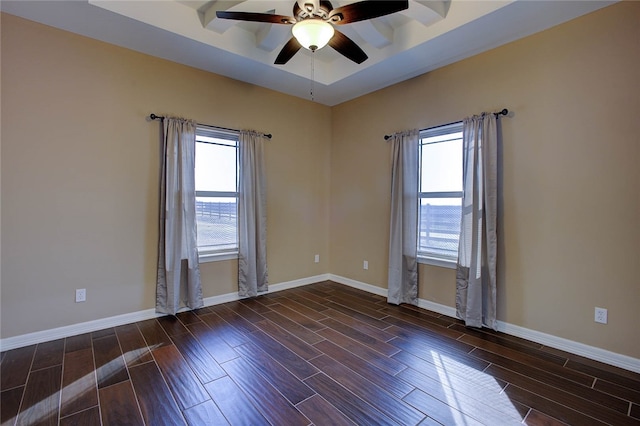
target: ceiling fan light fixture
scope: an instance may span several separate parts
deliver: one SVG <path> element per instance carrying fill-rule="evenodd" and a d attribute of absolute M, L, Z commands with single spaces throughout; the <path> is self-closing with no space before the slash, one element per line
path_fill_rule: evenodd
<path fill-rule="evenodd" d="M 305 19 L 295 24 L 292 29 L 293 35 L 304 48 L 313 51 L 320 49 L 328 44 L 334 34 L 334 29 L 332 25 L 327 22 L 320 19 Z"/>

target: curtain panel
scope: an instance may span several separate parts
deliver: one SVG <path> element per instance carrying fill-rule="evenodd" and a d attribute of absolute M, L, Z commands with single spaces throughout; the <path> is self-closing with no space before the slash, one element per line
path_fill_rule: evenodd
<path fill-rule="evenodd" d="M 389 255 L 388 288 L 388 303 L 397 304 L 406 303 L 417 305 L 418 301 L 417 231 L 418 211 L 418 145 L 419 133 L 417 129 L 394 134 L 391 139 L 392 160 L 391 205 Z"/>
<path fill-rule="evenodd" d="M 239 254 L 238 267 L 239 297 L 254 297 L 259 293 L 268 291 L 268 277 L 266 255 L 266 184 L 264 160 L 264 137 L 259 133 L 248 131 L 241 131 L 239 139 L 239 160 L 240 164 L 238 214 L 238 236 Z"/>
<path fill-rule="evenodd" d="M 496 311 L 497 202 L 497 117 L 491 112 L 464 119 L 463 128 L 463 188 L 462 215 L 458 259 L 456 270 L 456 308 L 457 316 L 464 321 L 467 326 L 479 328 L 485 326 L 497 330 Z"/>
<path fill-rule="evenodd" d="M 198 262 L 197 235 L 195 212 L 195 145 L 196 123 L 193 121 L 167 117 L 163 120 L 162 163 L 160 190 L 160 206 L 156 306 L 156 312 L 174 315 L 184 306 L 194 309 L 203 306 L 202 292 Z"/>

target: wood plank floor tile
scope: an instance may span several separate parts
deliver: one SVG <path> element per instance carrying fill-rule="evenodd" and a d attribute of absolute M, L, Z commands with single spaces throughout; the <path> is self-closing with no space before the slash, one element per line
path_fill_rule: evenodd
<path fill-rule="evenodd" d="M 626 415 L 595 403 L 590 400 L 537 381 L 519 373 L 510 371 L 496 365 L 492 365 L 486 369 L 487 373 L 506 381 L 510 384 L 507 389 L 513 385 L 537 395 L 543 396 L 575 411 L 592 417 L 604 423 L 619 425 L 639 424 Z M 538 407 L 530 406 L 540 411 L 545 412 Z M 546 413 L 555 417 L 552 413 Z"/>
<path fill-rule="evenodd" d="M 62 366 L 58 365 L 49 368 L 33 371 L 29 375 L 16 425 L 57 425 L 59 415 L 60 393 L 60 387 L 62 371 Z"/>
<path fill-rule="evenodd" d="M 528 406 L 512 402 L 501 393 L 501 385 L 496 383 L 494 387 L 486 386 L 477 390 L 473 385 L 465 384 L 463 380 L 457 380 L 452 376 L 443 376 L 446 380 L 430 377 L 419 371 L 409 368 L 401 372 L 398 376 L 428 394 L 446 403 L 455 403 L 456 409 L 477 420 L 487 424 L 513 424 L 520 423 L 529 410 Z"/>
<path fill-rule="evenodd" d="M 445 425 L 485 426 L 484 424 L 462 412 L 458 410 L 457 404 L 450 405 L 438 399 L 419 389 L 416 389 L 409 394 L 403 400 L 432 418 L 440 424 Z"/>
<path fill-rule="evenodd" d="M 176 314 L 176 316 L 184 326 L 194 323 L 199 322 L 201 322 L 201 320 L 198 315 L 197 315 L 192 311 L 186 311 L 184 312 L 180 312 Z"/>
<path fill-rule="evenodd" d="M 152 351 L 157 348 L 172 344 L 172 342 L 162 326 L 158 322 L 156 319 L 151 319 L 136 323 L 147 344 L 148 348 Z"/>
<path fill-rule="evenodd" d="M 476 349 L 471 354 L 476 355 L 482 359 L 535 380 L 562 390 L 581 395 L 590 401 L 623 413 L 627 414 L 629 407 L 629 402 L 592 388 L 588 386 L 582 385 L 556 374 L 515 361 L 508 358 L 485 351 L 482 349 Z"/>
<path fill-rule="evenodd" d="M 264 378 L 260 375 L 257 369 L 255 368 L 243 358 L 238 358 L 223 364 L 223 367 L 236 384 L 242 389 L 247 397 L 252 400 L 254 405 L 271 424 L 278 425 L 297 425 L 304 426 L 309 425 L 310 421 L 301 413 L 277 390 Z"/>
<path fill-rule="evenodd" d="M 536 368 L 585 386 L 589 387 L 593 386 L 595 379 L 591 376 L 550 363 L 546 361 L 540 360 L 527 354 L 516 351 L 512 349 L 508 349 L 493 343 L 479 343 L 479 346 L 471 354 L 479 359 L 491 362 L 498 360 L 506 364 L 509 360 Z"/>
<path fill-rule="evenodd" d="M 346 389 L 372 405 L 385 414 L 403 425 L 416 425 L 425 418 L 424 414 L 396 398 L 381 387 L 368 380 L 336 361 L 325 355 L 323 355 L 310 361 L 316 367 L 328 376 L 332 378 Z"/>
<path fill-rule="evenodd" d="M 100 412 L 99 408 L 96 406 L 69 416 L 60 419 L 59 426 L 95 426 L 101 425 Z"/>
<path fill-rule="evenodd" d="M 218 305 L 210 307 L 212 311 L 234 327 L 238 330 L 244 333 L 251 333 L 256 330 L 255 326 L 241 315 L 237 313 L 227 306 L 223 305 Z"/>
<path fill-rule="evenodd" d="M 323 398 L 315 393 L 314 395 L 297 405 L 298 409 L 316 426 L 354 426 L 356 425 L 337 409 Z"/>
<path fill-rule="evenodd" d="M 129 366 L 133 366 L 150 361 L 153 359 L 145 341 L 141 333 L 136 324 L 128 324 L 126 325 L 115 327 L 116 334 L 122 350 L 126 365 Z"/>
<path fill-rule="evenodd" d="M 344 305 L 339 304 L 332 302 L 327 302 L 325 305 L 326 307 L 331 309 L 342 313 L 360 321 L 378 328 L 383 330 L 389 327 L 389 324 L 385 322 L 378 318 L 378 314 L 374 317 L 361 313 Z"/>
<path fill-rule="evenodd" d="M 62 418 L 60 420 L 59 426 L 86 426 L 101 425 L 100 412 L 99 408 L 96 406 L 83 411 L 82 411 L 70 416 Z"/>
<path fill-rule="evenodd" d="M 99 395 L 102 421 L 103 425 L 144 425 L 142 415 L 135 396 L 131 381 L 128 380 L 99 390 Z"/>
<path fill-rule="evenodd" d="M 640 391 L 640 374 L 636 374 L 632 372 L 620 372 L 621 369 L 617 369 L 615 373 L 604 369 L 595 367 L 579 362 L 569 360 L 566 365 L 567 368 L 583 373 L 587 375 L 602 379 L 607 381 L 633 390 Z"/>
<path fill-rule="evenodd" d="M 224 340 L 224 334 L 221 329 L 213 329 L 204 323 L 192 323 L 187 326 L 191 333 L 198 341 L 219 364 L 228 361 L 237 357 L 238 355 L 234 349 Z"/>
<path fill-rule="evenodd" d="M 172 345 L 156 349 L 154 352 L 154 358 L 175 398 L 182 410 L 186 409 L 199 404 L 205 401 L 209 398 L 202 385 L 176 347 Z"/>
<path fill-rule="evenodd" d="M 332 296 L 327 299 L 329 302 L 327 306 L 337 310 L 335 305 L 339 305 L 344 307 L 361 315 L 379 320 L 387 316 L 387 314 L 377 309 L 377 307 L 370 304 L 359 303 L 359 301 L 351 297 L 343 296 Z"/>
<path fill-rule="evenodd" d="M 264 377 L 286 398 L 294 405 L 312 396 L 314 392 L 288 370 L 258 346 L 252 343 L 248 343 L 238 347 L 237 350 L 243 358 L 249 364 Z"/>
<path fill-rule="evenodd" d="M 272 323 L 275 324 L 306 343 L 312 345 L 324 339 L 319 336 L 313 331 L 286 317 L 276 312 L 269 312 L 262 315 Z M 256 323 L 256 325 L 266 323 L 264 322 L 260 323 Z"/>
<path fill-rule="evenodd" d="M 272 310 L 268 307 L 273 304 L 273 302 L 265 303 L 268 300 L 259 296 L 259 297 L 248 299 L 242 299 L 238 301 L 238 302 L 251 309 L 257 313 L 260 314 L 271 311 Z"/>
<path fill-rule="evenodd" d="M 65 339 L 59 339 L 57 340 L 51 341 L 38 344 L 36 350 L 31 370 L 36 370 L 62 364 L 64 352 Z"/>
<path fill-rule="evenodd" d="M 382 354 L 369 347 L 358 342 L 332 329 L 325 329 L 318 332 L 318 333 L 334 344 L 343 348 L 355 354 L 364 360 L 374 365 L 387 373 L 394 375 L 406 368 L 406 366 L 398 361 Z"/>
<path fill-rule="evenodd" d="M 305 299 L 293 296 L 289 296 L 279 300 L 279 304 L 300 313 L 313 320 L 318 321 L 327 318 L 327 315 L 324 313 L 328 308 Z"/>
<path fill-rule="evenodd" d="M 98 400 L 93 352 L 91 348 L 87 349 L 65 353 L 62 380 L 62 387 L 60 416 L 65 417 L 77 412 L 85 410 L 98 404 Z"/>
<path fill-rule="evenodd" d="M 387 342 L 396 336 L 384 330 L 372 326 L 340 312 L 329 309 L 325 311 L 326 315 L 324 319 L 330 319 L 338 321 L 360 332 L 370 336 L 382 342 Z"/>
<path fill-rule="evenodd" d="M 547 398 L 540 396 L 516 386 L 509 384 L 505 389 L 505 394 L 512 400 L 517 401 L 566 424 L 573 425 L 604 425 L 605 423 L 594 418 L 583 414 Z"/>
<path fill-rule="evenodd" d="M 554 418 L 540 412 L 532 409 L 529 413 L 525 419 L 523 423 L 529 426 L 563 426 L 566 424 Z"/>
<path fill-rule="evenodd" d="M 503 400 L 499 395 L 507 383 L 481 371 L 470 368 L 444 356 L 439 356 L 439 354 L 433 354 L 433 359 L 429 361 L 417 357 L 407 352 L 403 351 L 393 357 L 399 360 L 415 371 L 437 382 L 441 382 L 446 376 L 446 384 L 441 385 L 449 387 L 477 399 L 484 399 L 488 401 L 494 401 L 496 405 Z"/>
<path fill-rule="evenodd" d="M 247 322 L 252 324 L 261 321 L 265 319 L 261 314 L 250 308 L 247 304 L 240 301 L 233 301 L 235 302 L 230 302 L 224 305 L 227 307 L 247 321 Z"/>
<path fill-rule="evenodd" d="M 24 390 L 24 386 L 20 386 L 4 391 L 0 392 L 0 425 L 14 425 L 18 414 Z"/>
<path fill-rule="evenodd" d="M 100 388 L 112 385 L 129 379 L 123 356 L 116 336 L 115 333 L 98 339 L 93 339 L 93 348 L 98 386 Z"/>
<path fill-rule="evenodd" d="M 252 334 L 253 341 L 273 357 L 293 374 L 300 379 L 304 379 L 312 375 L 317 373 L 317 369 L 295 353 L 262 331 L 257 331 Z"/>
<path fill-rule="evenodd" d="M 640 386 L 634 390 L 600 379 L 596 379 L 593 388 L 628 401 L 632 402 L 636 404 L 640 404 Z"/>
<path fill-rule="evenodd" d="M 108 328 L 96 331 L 91 333 L 91 338 L 93 339 L 97 339 L 105 337 L 114 335 L 115 334 L 115 330 L 112 326 L 111 328 Z"/>
<path fill-rule="evenodd" d="M 199 379 L 201 383 L 206 383 L 219 378 L 225 375 L 224 371 L 215 360 L 193 335 L 188 333 L 178 335 L 171 337 L 175 345 L 187 363 L 195 373 Z"/>
<path fill-rule="evenodd" d="M 256 326 L 263 332 L 302 358 L 307 360 L 315 357 L 321 354 L 320 352 L 307 342 L 301 340 L 283 328 L 269 321 L 256 323 Z M 324 339 L 320 338 L 319 341 Z"/>
<path fill-rule="evenodd" d="M 36 349 L 36 345 L 32 345 L 7 351 L 0 367 L 0 390 L 7 390 L 14 387 L 25 385 L 32 363 L 33 358 Z"/>
<path fill-rule="evenodd" d="M 359 425 L 398 425 L 393 420 L 375 408 L 352 393 L 321 372 L 305 380 L 305 383 L 315 390 L 318 394 L 343 413 L 355 423 Z"/>
<path fill-rule="evenodd" d="M 238 346 L 249 341 L 248 334 L 238 330 L 215 313 L 211 313 L 200 317 L 206 325 L 207 324 L 213 331 L 214 329 L 216 335 L 221 337 L 231 348 Z M 193 327 L 198 324 L 192 324 L 188 327 L 193 331 Z"/>
<path fill-rule="evenodd" d="M 271 305 L 271 312 L 265 313 L 266 314 L 273 315 L 273 312 L 277 313 L 286 318 L 307 329 L 312 331 L 316 331 L 327 327 L 313 319 L 289 307 L 281 303 L 277 304 Z M 282 302 L 286 302 L 286 298 L 284 298 Z M 316 312 L 310 311 L 314 313 Z"/>
<path fill-rule="evenodd" d="M 267 426 L 269 423 L 252 403 L 248 401 L 242 390 L 235 384 L 231 378 L 227 376 L 209 383 L 205 385 L 207 391 L 229 423 L 233 425 L 238 425 Z"/>
<path fill-rule="evenodd" d="M 451 318 L 433 315 L 431 312 L 426 312 L 423 310 L 415 310 L 405 305 L 395 306 L 387 305 L 380 310 L 380 311 L 392 317 L 436 331 L 451 334 L 455 333 L 464 334 L 452 327 L 453 323 Z"/>
<path fill-rule="evenodd" d="M 370 335 L 360 331 L 334 319 L 329 318 L 322 321 L 322 323 L 333 330 L 346 336 L 384 355 L 389 357 L 400 351 L 398 348 L 383 341 L 377 339 Z"/>
<path fill-rule="evenodd" d="M 160 371 L 155 363 L 150 362 L 129 368 L 129 371 L 136 397 L 138 401 L 143 418 L 147 425 L 158 426 L 174 426 L 186 423 L 179 408 Z"/>
<path fill-rule="evenodd" d="M 631 404 L 630 413 L 629 413 L 631 417 L 635 418 L 640 420 L 640 405 L 633 403 L 635 404 Z"/>
<path fill-rule="evenodd" d="M 176 335 L 188 333 L 187 329 L 177 317 L 170 315 L 166 315 L 156 319 L 161 326 L 170 337 Z"/>
<path fill-rule="evenodd" d="M 443 349 L 455 348 L 460 351 L 467 352 L 474 347 L 472 345 L 464 343 L 458 340 L 464 335 L 454 330 L 444 329 L 438 326 L 431 326 L 427 323 L 422 323 L 418 324 L 394 317 L 388 317 L 383 320 L 388 324 L 394 326 L 387 329 L 387 331 L 401 337 L 408 337 L 417 338 L 421 337 L 429 341 L 431 345 L 440 347 Z"/>
<path fill-rule="evenodd" d="M 356 355 L 326 340 L 315 345 L 320 350 L 324 353 L 357 373 L 372 382 L 384 388 L 397 397 L 402 398 L 412 391 L 415 387 L 387 372 L 365 361 Z"/>
<path fill-rule="evenodd" d="M 457 330 L 461 330 L 466 334 L 494 343 L 503 347 L 515 350 L 552 363 L 564 366 L 567 361 L 567 359 L 558 355 L 544 351 L 540 348 L 534 347 L 528 344 L 524 344 L 520 343 L 496 333 L 491 333 L 470 328 L 466 328 L 461 326 L 452 326 L 451 329 Z"/>
<path fill-rule="evenodd" d="M 92 347 L 91 333 L 87 333 L 78 335 L 65 338 L 65 353 L 67 353 L 80 350 L 91 349 Z"/>
<path fill-rule="evenodd" d="M 203 403 L 185 410 L 184 414 L 187 421 L 188 425 L 193 426 L 213 425 L 220 426 L 229 424 L 225 417 L 215 403 L 211 400 L 208 400 Z"/>
<path fill-rule="evenodd" d="M 427 361 L 433 360 L 433 353 L 438 354 L 442 357 L 457 361 L 460 365 L 465 365 L 473 369 L 483 371 L 490 363 L 466 353 L 459 351 L 455 348 L 443 349 L 438 346 L 434 346 L 428 340 L 414 337 L 407 339 L 400 338 L 392 339 L 389 343 L 403 350 Z"/>

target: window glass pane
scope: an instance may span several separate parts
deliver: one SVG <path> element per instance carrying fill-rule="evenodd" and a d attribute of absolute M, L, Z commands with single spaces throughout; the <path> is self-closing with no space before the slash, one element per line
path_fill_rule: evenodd
<path fill-rule="evenodd" d="M 237 167 L 236 144 L 225 140 L 218 140 L 211 138 L 207 138 L 221 143 L 225 145 L 199 142 L 196 143 L 195 170 L 195 175 L 196 191 L 212 191 L 233 192 L 237 192 L 237 178 L 236 171 Z M 198 140 L 204 138 L 199 135 Z"/>
<path fill-rule="evenodd" d="M 439 192 L 462 191 L 462 133 L 458 133 L 437 137 L 439 140 L 448 139 L 447 141 L 434 143 L 424 143 L 437 138 L 430 138 L 422 139 L 421 152 L 421 192 Z"/>
<path fill-rule="evenodd" d="M 197 242 L 200 249 L 220 250 L 229 249 L 235 249 L 237 246 L 237 199 L 234 197 L 196 197 Z"/>
<path fill-rule="evenodd" d="M 436 257 L 457 258 L 461 216 L 461 198 L 421 198 L 419 208 L 419 224 L 418 251 L 422 254 Z"/>

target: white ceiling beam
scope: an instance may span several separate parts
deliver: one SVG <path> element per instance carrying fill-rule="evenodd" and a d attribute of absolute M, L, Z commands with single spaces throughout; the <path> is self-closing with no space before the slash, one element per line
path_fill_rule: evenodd
<path fill-rule="evenodd" d="M 451 1 L 447 0 L 434 1 L 430 0 L 415 0 L 409 2 L 409 8 L 406 10 L 399 13 L 404 14 L 412 19 L 416 20 L 426 26 L 430 25 L 445 18 L 448 12 Z"/>
<path fill-rule="evenodd" d="M 223 33 L 237 23 L 236 21 L 225 19 L 217 19 L 216 14 L 217 11 L 226 11 L 244 2 L 246 0 L 241 0 L 237 1 L 233 0 L 215 0 L 208 2 L 209 4 L 204 6 L 199 9 L 199 13 L 202 21 L 203 27 L 218 33 Z"/>

